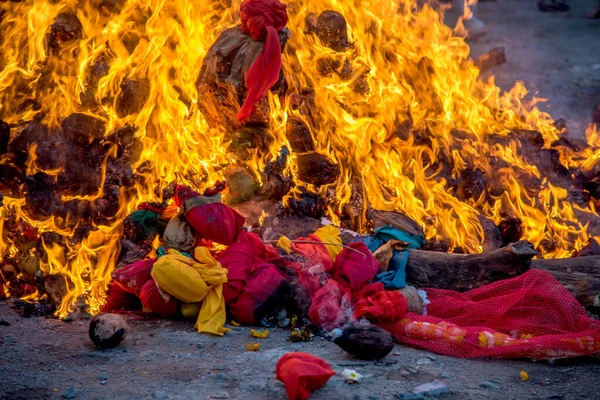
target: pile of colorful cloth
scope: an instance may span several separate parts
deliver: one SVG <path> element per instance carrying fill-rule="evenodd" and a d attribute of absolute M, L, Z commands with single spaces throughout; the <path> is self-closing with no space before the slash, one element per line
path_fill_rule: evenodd
<path fill-rule="evenodd" d="M 417 311 L 409 309 L 403 289 L 406 285 L 406 267 L 409 252 L 425 244 L 424 237 L 412 235 L 390 226 L 381 227 L 368 236 L 358 236 L 350 243 L 343 245 L 339 230 L 331 225 L 323 226 L 308 236 L 294 239 L 283 236 L 276 241 L 265 243 L 257 234 L 244 230 L 245 219 L 234 210 L 221 202 L 219 194 L 209 192 L 202 195 L 179 185 L 174 196 L 175 208 L 168 208 L 170 215 L 162 239 L 163 247 L 157 248 L 155 257 L 135 262 L 114 272 L 106 309 L 133 308 L 137 299 L 145 310 L 166 317 L 181 315 L 195 320 L 198 331 L 221 335 L 228 331 L 224 326 L 227 320 L 249 325 L 257 325 L 286 306 L 322 331 L 328 332 L 365 319 L 389 331 L 399 342 L 459 357 L 493 356 L 544 359 L 594 354 L 600 352 L 600 322 L 590 318 L 569 292 L 547 272 L 531 270 L 523 275 L 464 293 L 425 288 L 421 290 L 424 306 Z"/>

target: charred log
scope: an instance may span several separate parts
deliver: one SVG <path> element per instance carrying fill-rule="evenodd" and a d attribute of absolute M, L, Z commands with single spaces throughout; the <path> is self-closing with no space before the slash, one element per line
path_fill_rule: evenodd
<path fill-rule="evenodd" d="M 498 280 L 512 277 L 522 274 L 530 268 L 532 257 L 538 254 L 527 241 L 521 241 L 488 253 L 474 254 L 467 255 L 426 251 L 420 250 L 410 250 L 406 272 L 408 282 L 419 287 L 427 287 L 463 291 L 472 289 Z"/>
<path fill-rule="evenodd" d="M 479 68 L 480 72 L 484 72 L 492 68 L 502 65 L 506 63 L 505 48 L 503 47 L 495 47 L 486 53 L 477 58 L 474 63 Z"/>
<path fill-rule="evenodd" d="M 458 183 L 456 187 L 456 197 L 462 201 L 471 199 L 473 200 L 477 200 L 487 191 L 487 182 L 483 171 L 468 167 L 461 171 Z"/>
<path fill-rule="evenodd" d="M 300 153 L 310 152 L 316 150 L 314 140 L 309 127 L 301 118 L 292 117 L 288 119 L 286 126 L 286 136 L 293 152 Z"/>
<path fill-rule="evenodd" d="M 286 172 L 287 162 L 289 154 L 287 147 L 283 146 L 278 157 L 274 160 L 268 160 L 263 175 L 263 185 L 260 191 L 260 198 L 264 199 L 281 200 L 291 189 L 293 185 L 292 177 Z"/>
<path fill-rule="evenodd" d="M 253 39 L 248 35 L 244 34 L 239 27 L 224 30 L 211 47 L 205 57 L 196 85 L 199 96 L 198 106 L 211 127 L 224 127 L 228 132 L 232 132 L 239 128 L 240 124 L 237 120 L 236 115 L 242 104 L 246 93 L 245 74 L 264 48 L 264 43 Z M 255 109 L 251 116 L 246 122 L 250 124 L 268 125 L 269 117 L 269 110 L 267 100 L 263 99 L 255 105 Z M 290 31 L 285 28 L 279 32 L 279 40 L 283 49 L 290 36 Z"/>
<path fill-rule="evenodd" d="M 425 237 L 424 232 L 419 224 L 404 214 L 399 212 L 389 211 L 383 211 L 371 209 L 367 212 L 367 217 L 371 220 L 374 229 L 388 225 L 408 233 L 414 236 Z"/>
<path fill-rule="evenodd" d="M 502 240 L 502 245 L 507 246 L 508 244 L 516 242 L 520 240 L 523 234 L 522 223 L 521 219 L 517 217 L 508 217 L 501 221 L 498 227 L 500 231 Z"/>
<path fill-rule="evenodd" d="M 135 80 L 127 79 L 122 82 L 119 93 L 116 99 L 115 106 L 117 115 L 121 118 L 138 113 L 142 110 L 150 94 L 150 81 L 147 79 L 139 79 Z"/>
<path fill-rule="evenodd" d="M 57 55 L 60 50 L 61 46 L 75 41 L 81 39 L 83 35 L 83 26 L 75 14 L 60 13 L 57 17 L 53 24 L 51 26 L 46 38 L 49 49 Z"/>
<path fill-rule="evenodd" d="M 308 14 L 306 21 L 307 32 L 316 34 L 324 46 L 331 48 L 331 49 L 339 52 L 343 52 L 349 49 L 351 45 L 348 39 L 347 23 L 343 15 L 338 12 L 330 10 L 326 10 L 317 17 L 313 14 Z"/>
<path fill-rule="evenodd" d="M 298 177 L 301 181 L 318 186 L 334 183 L 337 179 L 340 173 L 339 166 L 326 156 L 315 152 L 311 152 L 297 156 Z"/>
<path fill-rule="evenodd" d="M 8 124 L 1 120 L 0 121 L 0 155 L 1 155 L 5 154 L 8 150 L 8 144 L 10 140 L 10 128 Z"/>
<path fill-rule="evenodd" d="M 348 204 L 345 205 L 342 210 L 342 221 L 345 226 L 350 229 L 357 232 L 363 231 L 364 225 L 364 221 L 366 221 L 366 216 L 367 206 L 365 196 L 365 189 L 361 178 L 357 176 L 353 176 L 350 181 L 351 195 Z"/>
<path fill-rule="evenodd" d="M 62 122 L 63 131 L 67 140 L 85 144 L 89 144 L 94 139 L 101 139 L 104 135 L 106 130 L 104 121 L 86 114 L 74 113 L 65 118 Z"/>
<path fill-rule="evenodd" d="M 303 216 L 314 218 L 320 218 L 324 216 L 327 210 L 327 201 L 321 196 L 313 192 L 311 192 L 302 187 L 301 192 L 289 199 L 289 209 L 293 214 Z"/>
<path fill-rule="evenodd" d="M 483 251 L 485 252 L 494 250 L 499 248 L 503 246 L 502 235 L 499 228 L 492 221 L 483 215 L 479 215 L 478 219 L 483 229 L 484 233 Z"/>

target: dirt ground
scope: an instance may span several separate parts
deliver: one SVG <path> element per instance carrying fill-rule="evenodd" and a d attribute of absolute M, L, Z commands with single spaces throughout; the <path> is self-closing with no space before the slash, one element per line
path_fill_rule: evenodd
<path fill-rule="evenodd" d="M 585 14 L 597 4 L 599 0 L 567 0 L 572 10 L 564 13 L 544 13 L 539 11 L 535 0 L 499 0 L 481 2 L 477 7 L 478 16 L 488 26 L 488 34 L 470 41 L 473 57 L 477 57 L 494 47 L 505 46 L 507 63 L 490 71 L 495 76 L 497 85 L 506 90 L 510 89 L 517 80 L 523 81 L 531 92 L 538 92 L 537 96 L 548 99 L 547 103 L 539 106 L 542 110 L 550 113 L 554 119 L 565 118 L 570 132 L 573 136 L 582 137 L 586 127 L 590 121 L 593 107 L 600 102 L 600 19 L 586 19 Z"/>
<path fill-rule="evenodd" d="M 340 375 L 334 376 L 324 387 L 313 394 L 313 399 L 393 399 L 423 383 L 438 379 L 447 385 L 448 393 L 441 395 L 439 399 L 600 399 L 600 362 L 589 359 L 550 364 L 508 360 L 466 360 L 447 357 L 397 345 L 389 356 L 378 362 L 369 362 L 353 359 L 332 343 L 317 337 L 312 342 L 295 344 L 287 341 L 288 331 L 272 330 L 270 338 L 259 340 L 251 338 L 248 327 L 231 327 L 232 331 L 221 338 L 198 334 L 188 322 L 145 320 L 128 317 L 131 333 L 119 347 L 102 351 L 94 348 L 88 337 L 86 321 L 68 323 L 46 318 L 22 318 L 2 302 L 0 306 L 0 318 L 11 326 L 0 326 L 0 399 L 216 399 L 286 399 L 284 386 L 275 379 L 275 364 L 284 353 L 294 351 L 308 352 L 327 360 L 338 374 L 345 369 L 354 369 L 365 377 L 362 382 L 349 386 Z M 244 347 L 252 341 L 259 341 L 262 348 L 257 352 L 247 352 Z M 529 372 L 530 380 L 524 383 L 519 376 L 521 369 Z"/>
<path fill-rule="evenodd" d="M 397 345 L 389 356 L 378 362 L 364 362 L 350 358 L 334 344 L 317 337 L 313 342 L 294 344 L 287 341 L 288 331 L 275 330 L 268 339 L 262 340 L 259 352 L 246 352 L 245 345 L 252 341 L 248 328 L 233 327 L 230 333 L 220 338 L 197 334 L 189 322 L 146 320 L 129 317 L 131 332 L 122 345 L 112 350 L 95 350 L 88 338 L 86 321 L 68 323 L 46 318 L 22 318 L 11 310 L 5 302 L 0 302 L 0 319 L 11 325 L 0 324 L 0 399 L 212 399 L 286 399 L 284 386 L 274 378 L 275 363 L 285 352 L 300 351 L 312 353 L 328 361 L 337 373 L 352 368 L 364 376 L 363 382 L 355 385 L 347 385 L 340 375 L 334 376 L 325 387 L 313 394 L 313 399 L 393 399 L 423 383 L 438 379 L 447 385 L 448 393 L 439 397 L 447 399 L 600 399 L 600 362 L 596 359 L 561 361 L 553 364 L 508 360 L 466 360 L 451 358 Z M 587 20 L 583 16 L 598 0 L 568 0 L 572 7 L 569 13 L 548 14 L 539 12 L 534 0 L 501 0 L 479 4 L 479 17 L 487 23 L 490 33 L 472 42 L 472 52 L 475 57 L 496 46 L 506 46 L 507 64 L 492 71 L 502 89 L 509 89 L 516 80 L 522 80 L 540 96 L 548 98 L 547 109 L 555 118 L 566 117 L 571 134 L 582 136 L 594 104 L 600 103 L 600 20 Z M 521 369 L 529 372 L 530 380 L 523 383 L 518 376 Z"/>

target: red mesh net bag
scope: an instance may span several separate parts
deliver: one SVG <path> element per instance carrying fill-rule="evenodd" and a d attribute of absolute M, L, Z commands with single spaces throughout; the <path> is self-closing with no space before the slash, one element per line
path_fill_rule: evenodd
<path fill-rule="evenodd" d="M 427 295 L 431 302 L 427 307 L 428 317 L 409 313 L 401 321 L 378 325 L 390 332 L 399 342 L 447 355 L 466 358 L 479 357 L 493 357 L 549 359 L 589 355 L 600 352 L 600 321 L 589 318 L 585 310 L 568 291 L 547 271 L 531 270 L 520 276 L 494 283 L 464 293 L 435 289 L 426 289 Z"/>

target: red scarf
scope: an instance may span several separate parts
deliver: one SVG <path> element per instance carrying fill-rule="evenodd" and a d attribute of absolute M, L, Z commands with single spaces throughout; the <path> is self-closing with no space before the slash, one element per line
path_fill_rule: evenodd
<path fill-rule="evenodd" d="M 265 42 L 264 49 L 246 73 L 247 96 L 237 115 L 238 122 L 242 122 L 252 115 L 255 104 L 266 96 L 267 92 L 278 80 L 281 67 L 281 47 L 278 37 L 278 32 L 284 28 L 288 20 L 286 6 L 278 0 L 244 0 L 240 7 L 241 27 L 243 33 L 250 35 L 253 39 Z"/>

